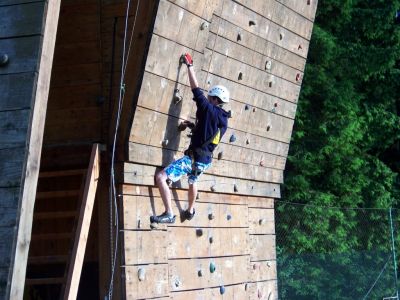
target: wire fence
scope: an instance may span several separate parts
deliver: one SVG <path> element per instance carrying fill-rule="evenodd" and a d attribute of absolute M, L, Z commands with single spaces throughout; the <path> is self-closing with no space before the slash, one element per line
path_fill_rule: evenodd
<path fill-rule="evenodd" d="M 398 299 L 397 256 L 399 252 L 399 237 L 400 214 L 398 209 L 348 209 L 297 204 L 275 201 L 275 214 L 279 299 L 286 300 L 319 299 L 323 300 L 332 299 L 348 300 L 359 299 Z"/>

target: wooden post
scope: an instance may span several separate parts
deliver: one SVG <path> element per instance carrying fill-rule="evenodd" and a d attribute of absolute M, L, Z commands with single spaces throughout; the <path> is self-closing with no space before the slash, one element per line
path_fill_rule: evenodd
<path fill-rule="evenodd" d="M 91 158 L 86 178 L 82 201 L 77 228 L 75 236 L 73 248 L 69 265 L 65 291 L 64 296 L 64 300 L 68 299 L 69 300 L 76 299 L 78 291 L 79 284 L 88 236 L 91 220 L 99 175 L 99 144 L 95 144 L 92 149 Z"/>
<path fill-rule="evenodd" d="M 47 9 L 44 20 L 43 40 L 39 60 L 39 68 L 36 85 L 33 91 L 34 93 L 30 117 L 30 122 L 27 129 L 25 154 L 20 188 L 19 200 L 17 218 L 16 238 L 14 238 L 13 250 L 16 251 L 12 254 L 9 275 L 9 281 L 10 289 L 6 291 L 6 298 L 19 300 L 23 298 L 24 285 L 25 279 L 27 260 L 31 236 L 33 213 L 42 147 L 43 134 L 47 104 L 54 51 L 60 5 L 60 0 L 53 0 L 46 2 Z"/>

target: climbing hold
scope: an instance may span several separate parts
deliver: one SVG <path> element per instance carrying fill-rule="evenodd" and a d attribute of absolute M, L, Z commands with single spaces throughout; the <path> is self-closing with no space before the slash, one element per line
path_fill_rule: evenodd
<path fill-rule="evenodd" d="M 300 77 L 300 73 L 297 73 L 296 76 L 296 81 L 299 81 Z"/>
<path fill-rule="evenodd" d="M 209 212 L 208 217 L 209 220 L 213 220 L 215 217 L 211 212 L 210 214 Z"/>
<path fill-rule="evenodd" d="M 267 127 L 267 131 L 268 131 L 272 128 L 271 127 L 269 124 Z"/>
<path fill-rule="evenodd" d="M 254 107 L 253 108 L 253 112 L 256 112 L 257 109 Z"/>
<path fill-rule="evenodd" d="M 307 5 L 310 5 L 311 4 L 311 0 L 307 0 Z"/>
<path fill-rule="evenodd" d="M 180 56 L 179 63 L 181 64 L 185 63 L 185 54 L 183 54 Z"/>
<path fill-rule="evenodd" d="M 266 222 L 267 221 L 263 218 L 259 220 L 259 225 L 264 225 Z"/>
<path fill-rule="evenodd" d="M 245 290 L 246 292 L 248 288 L 248 284 L 246 282 L 244 287 L 245 289 Z"/>
<path fill-rule="evenodd" d="M 268 87 L 272 87 L 272 81 L 270 81 L 268 85 L 270 86 Z"/>
<path fill-rule="evenodd" d="M 200 27 L 201 30 L 207 29 L 208 27 L 208 23 L 207 22 L 203 22 Z"/>
<path fill-rule="evenodd" d="M 256 25 L 255 21 L 251 20 L 249 22 L 249 26 L 255 26 Z"/>
<path fill-rule="evenodd" d="M 196 196 L 196 200 L 199 200 L 200 198 L 200 193 L 198 192 Z"/>
<path fill-rule="evenodd" d="M 262 159 L 260 162 L 260 166 L 264 167 L 262 166 L 264 166 L 264 161 Z"/>
<path fill-rule="evenodd" d="M 271 263 L 269 262 L 267 262 L 267 267 L 271 267 Z"/>
<path fill-rule="evenodd" d="M 216 189 L 215 185 L 212 185 L 210 188 L 211 191 L 214 192 L 216 191 Z"/>
<path fill-rule="evenodd" d="M 277 107 L 278 105 L 278 103 L 276 101 L 274 104 L 274 107 Z"/>
<path fill-rule="evenodd" d="M 245 106 L 245 110 L 249 110 L 250 108 L 250 107 L 247 103 Z"/>
<path fill-rule="evenodd" d="M 238 80 L 242 80 L 243 76 L 242 72 L 240 72 L 239 71 Z"/>
<path fill-rule="evenodd" d="M 139 228 L 141 228 L 141 220 L 139 218 L 137 226 Z"/>
<path fill-rule="evenodd" d="M 235 183 L 234 186 L 234 192 L 238 192 L 238 187 Z"/>
<path fill-rule="evenodd" d="M 9 58 L 7 54 L 4 54 L 0 55 L 0 66 L 4 66 L 8 64 L 9 60 Z"/>
<path fill-rule="evenodd" d="M 209 243 L 212 244 L 213 242 L 213 237 L 210 237 L 209 239 Z"/>
<path fill-rule="evenodd" d="M 201 229 L 196 229 L 196 236 L 201 237 L 203 234 L 203 230 Z"/>
<path fill-rule="evenodd" d="M 255 264 L 253 264 L 253 270 L 256 270 L 257 269 L 257 265 Z"/>
<path fill-rule="evenodd" d="M 237 40 L 238 42 L 242 40 L 241 35 L 241 33 L 238 33 L 237 38 Z"/>
<path fill-rule="evenodd" d="M 144 268 L 139 268 L 138 271 L 138 277 L 139 281 L 143 281 L 145 280 L 146 272 Z"/>
<path fill-rule="evenodd" d="M 232 219 L 232 217 L 229 213 L 227 216 L 227 219 L 228 221 Z"/>
<path fill-rule="evenodd" d="M 230 142 L 232 143 L 236 141 L 236 136 L 233 134 L 232 134 L 229 141 Z"/>
<path fill-rule="evenodd" d="M 168 139 L 164 139 L 162 142 L 162 146 L 166 147 L 168 145 L 169 141 Z"/>
<path fill-rule="evenodd" d="M 279 35 L 279 39 L 282 40 L 284 36 L 281 32 Z"/>
<path fill-rule="evenodd" d="M 262 297 L 262 293 L 259 289 L 258 291 L 258 298 L 261 299 Z"/>
<path fill-rule="evenodd" d="M 298 50 L 302 50 L 302 47 L 299 43 L 298 48 Z"/>
<path fill-rule="evenodd" d="M 225 288 L 222 284 L 222 286 L 220 286 L 220 293 L 222 296 L 225 292 Z"/>
<path fill-rule="evenodd" d="M 249 145 L 250 143 L 249 139 L 246 139 L 246 144 Z"/>
<path fill-rule="evenodd" d="M 183 100 L 183 98 L 181 94 L 180 93 L 179 89 L 175 89 L 174 92 L 174 100 L 175 104 L 177 104 Z"/>
<path fill-rule="evenodd" d="M 222 151 L 218 153 L 218 160 L 221 160 L 223 156 L 223 151 Z"/>
<path fill-rule="evenodd" d="M 266 61 L 265 66 L 265 70 L 270 70 L 272 66 L 272 62 L 270 61 Z"/>
<path fill-rule="evenodd" d="M 177 287 L 178 288 L 181 284 L 181 280 L 180 282 L 179 278 L 176 278 L 174 282 L 176 288 Z"/>
<path fill-rule="evenodd" d="M 203 270 L 198 270 L 198 277 L 202 277 L 203 276 L 202 271 Z"/>
<path fill-rule="evenodd" d="M 210 262 L 210 266 L 209 267 L 210 273 L 214 273 L 216 269 L 216 267 L 214 263 L 212 262 Z"/>

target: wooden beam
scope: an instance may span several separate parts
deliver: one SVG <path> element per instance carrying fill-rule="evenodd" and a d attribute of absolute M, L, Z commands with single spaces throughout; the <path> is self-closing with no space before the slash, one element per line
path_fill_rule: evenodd
<path fill-rule="evenodd" d="M 28 128 L 26 153 L 21 183 L 19 205 L 20 213 L 17 220 L 17 232 L 15 240 L 15 251 L 12 261 L 10 274 L 9 276 L 10 286 L 9 295 L 6 291 L 6 298 L 14 299 L 18 300 L 23 298 L 24 285 L 25 279 L 27 260 L 31 235 L 34 205 L 39 170 L 46 110 L 52 66 L 55 43 L 58 21 L 60 5 L 60 0 L 47 1 L 47 10 L 45 14 L 43 29 L 43 37 L 36 38 L 42 39 L 42 45 L 39 58 L 36 63 L 39 67 L 37 81 L 35 89 L 33 105 L 30 122 L 30 127 Z M 30 41 L 36 37 L 31 38 L 21 38 L 21 40 Z"/>
<path fill-rule="evenodd" d="M 100 164 L 99 163 L 99 144 L 95 144 L 92 149 L 91 157 L 86 179 L 80 213 L 72 252 L 67 278 L 66 287 L 64 295 L 64 300 L 68 299 L 69 300 L 76 299 L 78 291 L 79 284 L 86 247 L 89 231 L 93 209 L 95 197 L 97 189 L 97 184 L 100 172 L 99 171 Z"/>

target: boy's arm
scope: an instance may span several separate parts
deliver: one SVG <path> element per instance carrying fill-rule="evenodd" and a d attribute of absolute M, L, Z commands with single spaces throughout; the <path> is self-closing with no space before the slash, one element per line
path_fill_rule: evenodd
<path fill-rule="evenodd" d="M 184 62 L 187 66 L 190 85 L 192 90 L 199 87 L 197 79 L 194 71 L 193 64 L 193 60 L 190 54 L 186 53 L 183 57 L 184 57 Z"/>

